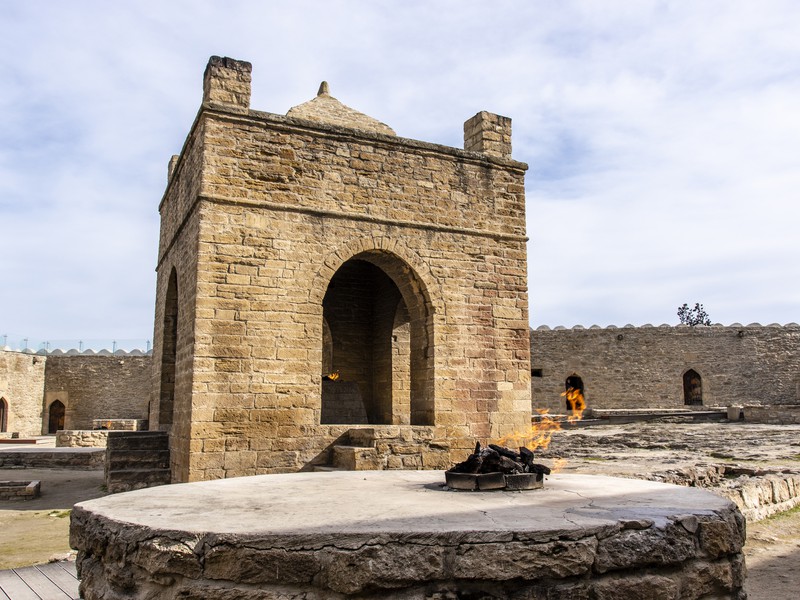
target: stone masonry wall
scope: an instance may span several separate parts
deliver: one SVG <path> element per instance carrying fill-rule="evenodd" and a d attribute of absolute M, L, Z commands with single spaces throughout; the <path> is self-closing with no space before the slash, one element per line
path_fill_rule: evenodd
<path fill-rule="evenodd" d="M 0 399 L 4 399 L 7 412 L 5 432 L 18 432 L 22 437 L 40 435 L 42 427 L 43 393 L 44 386 L 46 357 L 19 352 L 0 350 Z"/>
<path fill-rule="evenodd" d="M 703 406 L 758 405 L 787 405 L 800 403 L 800 326 L 793 324 L 783 326 L 737 325 L 728 326 L 678 326 L 571 329 L 541 327 L 530 332 L 533 370 L 541 369 L 541 377 L 532 377 L 533 407 L 563 412 L 564 402 L 560 396 L 567 376 L 575 372 L 583 379 L 588 407 L 599 408 L 684 408 L 683 375 L 691 368 L 702 377 Z"/>
<path fill-rule="evenodd" d="M 61 430 L 56 435 L 56 447 L 106 447 L 108 436 L 108 430 Z"/>
<path fill-rule="evenodd" d="M 49 355 L 47 359 L 44 386 L 46 407 L 57 399 L 62 401 L 66 407 L 65 430 L 93 429 L 93 419 L 108 418 L 142 419 L 147 417 L 151 383 L 151 356 L 113 355 L 108 356 L 92 355 Z M 39 430 L 43 426 L 39 420 Z"/>

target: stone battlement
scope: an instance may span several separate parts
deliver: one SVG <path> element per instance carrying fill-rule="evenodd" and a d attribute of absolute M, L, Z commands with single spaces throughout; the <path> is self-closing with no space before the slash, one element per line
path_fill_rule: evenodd
<path fill-rule="evenodd" d="M 535 328 L 530 328 L 534 331 L 557 331 L 572 330 L 576 331 L 587 330 L 605 330 L 628 329 L 664 329 L 687 330 L 696 329 L 699 331 L 710 330 L 714 330 L 722 328 L 734 329 L 751 328 L 777 328 L 796 329 L 800 328 L 800 324 L 793 322 L 785 324 L 773 323 L 765 325 L 755 322 L 747 325 L 743 325 L 739 323 L 734 323 L 727 325 L 716 323 L 709 326 L 703 325 L 690 326 L 681 324 L 677 325 L 663 324 L 657 326 L 652 324 L 635 325 L 629 324 L 622 326 L 613 325 L 613 324 L 605 326 L 593 325 L 586 327 L 582 325 L 575 325 L 571 327 L 541 325 Z"/>
<path fill-rule="evenodd" d="M 62 349 L 58 348 L 50 350 L 41 349 L 35 350 L 29 348 L 23 349 L 13 349 L 6 346 L 0 348 L 0 352 L 13 352 L 22 354 L 44 356 L 148 356 L 152 355 L 152 349 L 146 351 L 139 349 L 125 350 L 121 349 L 113 351 L 106 349 L 96 350 L 89 349 L 81 350 L 73 348 L 69 349 Z"/>

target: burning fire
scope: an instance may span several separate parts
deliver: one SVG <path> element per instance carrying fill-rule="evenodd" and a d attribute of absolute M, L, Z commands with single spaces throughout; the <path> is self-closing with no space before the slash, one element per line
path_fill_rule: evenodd
<path fill-rule="evenodd" d="M 572 423 L 581 420 L 586 407 L 584 397 L 582 391 L 578 388 L 570 387 L 560 395 L 566 398 L 567 408 L 571 413 L 567 418 L 567 422 Z"/>
<path fill-rule="evenodd" d="M 563 419 L 553 418 L 547 409 L 537 409 L 539 416 L 528 431 L 516 432 L 500 439 L 497 444 L 504 446 L 511 446 L 526 447 L 533 451 L 547 449 L 552 439 L 553 434 L 562 430 Z M 566 391 L 560 395 L 565 398 L 568 412 L 566 419 L 567 423 L 572 424 L 582 419 L 586 406 L 581 384 L 573 386 L 573 376 L 567 379 Z M 557 458 L 551 471 L 556 472 L 564 468 L 568 460 L 561 458 Z"/>
<path fill-rule="evenodd" d="M 560 421 L 550 417 L 548 409 L 536 409 L 540 416 L 538 420 L 530 426 L 530 430 L 512 433 L 500 439 L 496 444 L 504 446 L 511 446 L 526 447 L 533 451 L 546 449 L 549 445 L 551 441 L 553 433 L 562 429 Z"/>

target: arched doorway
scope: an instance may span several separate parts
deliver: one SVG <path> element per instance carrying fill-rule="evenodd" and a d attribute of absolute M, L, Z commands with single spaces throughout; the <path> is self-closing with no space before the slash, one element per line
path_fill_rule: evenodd
<path fill-rule="evenodd" d="M 48 429 L 48 434 L 54 434 L 58 431 L 64 429 L 65 423 L 65 405 L 60 400 L 56 400 L 51 403 L 49 408 Z"/>
<path fill-rule="evenodd" d="M 0 397 L 0 432 L 6 432 L 8 427 L 7 423 L 8 415 L 8 404 L 5 398 Z"/>
<path fill-rule="evenodd" d="M 684 399 L 685 405 L 703 405 L 702 378 L 694 369 L 690 369 L 684 373 L 683 378 Z"/>
<path fill-rule="evenodd" d="M 565 396 L 566 410 L 573 413 L 582 412 L 585 408 L 585 392 L 584 383 L 581 377 L 577 374 L 573 373 L 566 378 L 565 383 L 565 392 L 561 395 Z"/>
<path fill-rule="evenodd" d="M 323 302 L 323 331 L 330 342 L 323 344 L 323 356 L 338 377 L 336 381 L 323 380 L 321 424 L 404 424 L 433 425 L 433 357 L 431 336 L 432 314 L 423 286 L 410 267 L 395 255 L 382 251 L 368 251 L 360 253 L 343 263 L 330 280 Z"/>
<path fill-rule="evenodd" d="M 170 276 L 165 301 L 162 340 L 161 370 L 159 400 L 159 428 L 163 430 L 168 429 L 173 423 L 177 352 L 178 320 L 178 304 L 177 273 L 173 267 Z"/>

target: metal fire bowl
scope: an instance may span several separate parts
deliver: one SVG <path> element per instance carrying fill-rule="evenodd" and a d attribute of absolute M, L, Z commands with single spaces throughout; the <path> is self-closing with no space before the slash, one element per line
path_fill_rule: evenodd
<path fill-rule="evenodd" d="M 446 486 L 455 490 L 478 491 L 503 490 L 530 490 L 543 488 L 543 474 L 532 473 L 514 474 L 507 475 L 499 472 L 484 474 L 470 474 L 445 471 Z"/>

